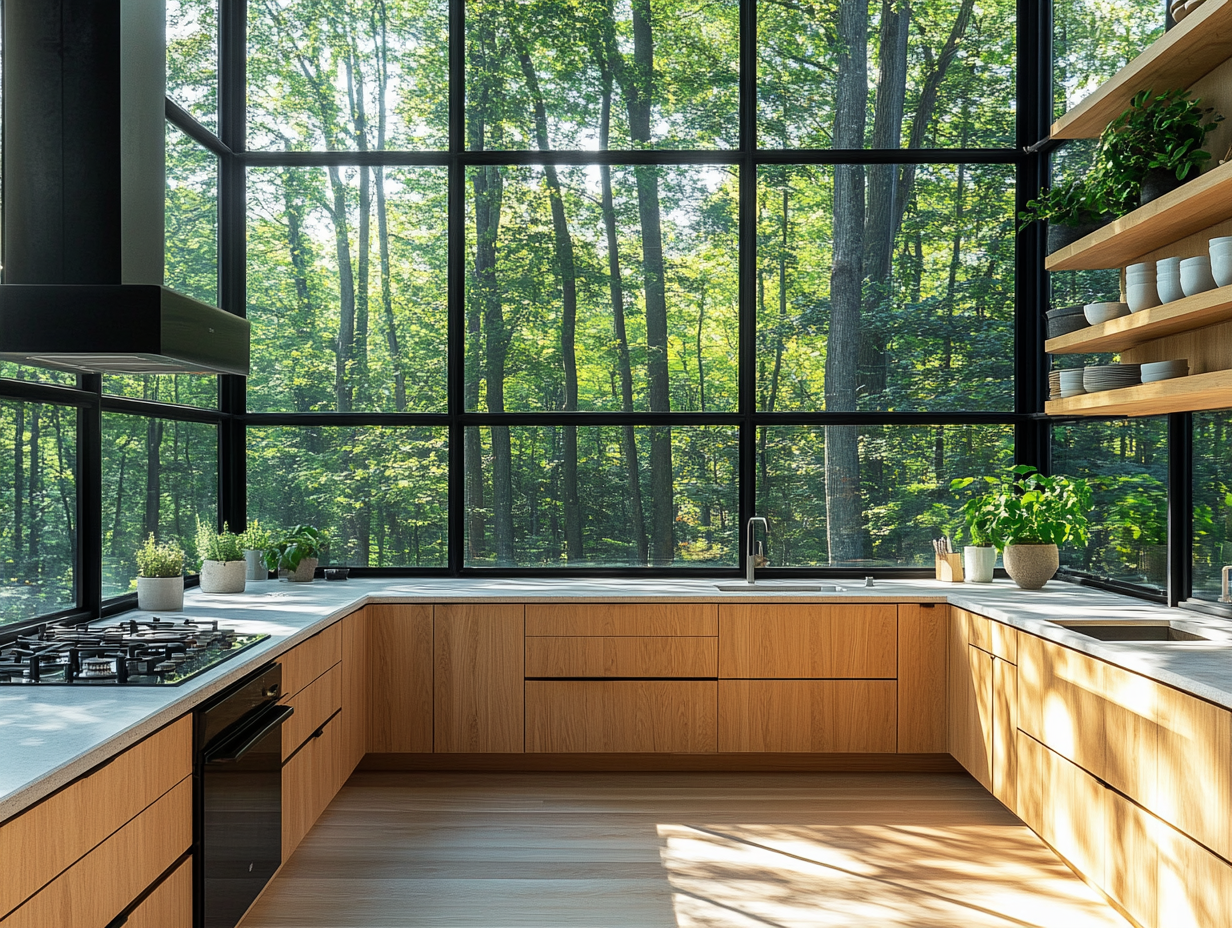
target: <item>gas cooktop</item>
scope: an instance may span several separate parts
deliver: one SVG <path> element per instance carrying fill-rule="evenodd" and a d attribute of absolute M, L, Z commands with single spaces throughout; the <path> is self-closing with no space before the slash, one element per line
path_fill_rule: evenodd
<path fill-rule="evenodd" d="M 164 686 L 181 684 L 270 636 L 240 634 L 235 630 L 219 626 L 216 620 L 167 620 L 153 617 L 149 619 L 122 621 L 112 624 L 48 625 L 38 627 L 31 634 L 0 646 L 0 684 L 36 685 L 41 684 Z"/>

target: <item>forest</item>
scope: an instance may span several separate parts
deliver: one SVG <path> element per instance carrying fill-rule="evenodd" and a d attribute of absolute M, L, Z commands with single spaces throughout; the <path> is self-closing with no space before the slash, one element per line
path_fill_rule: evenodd
<path fill-rule="evenodd" d="M 769 518 L 768 552 L 773 566 L 898 566 L 927 564 L 928 537 L 962 532 L 950 478 L 992 473 L 1014 459 L 1009 424 L 886 424 L 881 415 L 1014 412 L 1015 156 L 962 163 L 916 162 L 911 149 L 1011 149 L 1015 143 L 1015 4 L 1009 0 L 760 0 L 757 11 L 756 140 L 740 138 L 740 16 L 736 0 L 473 0 L 466 5 L 463 137 L 450 140 L 449 11 L 446 0 L 248 0 L 248 148 L 268 153 L 357 152 L 357 163 L 318 168 L 266 162 L 247 171 L 247 313 L 254 326 L 247 448 L 248 515 L 267 525 L 318 524 L 331 532 L 330 562 L 377 566 L 445 566 L 448 556 L 449 429 L 424 414 L 475 413 L 462 436 L 466 566 L 735 566 L 739 515 L 742 311 L 756 320 L 751 402 L 757 413 L 858 413 L 865 425 L 757 424 L 753 443 L 756 510 Z M 3 506 L 17 518 L 0 523 L 0 622 L 73 602 L 76 413 L 68 406 L 0 402 Z M 130 588 L 133 548 L 148 531 L 187 541 L 196 518 L 217 512 L 217 433 L 209 424 L 109 412 L 103 420 L 103 546 L 106 595 Z M 1091 545 L 1065 554 L 1072 570 L 1156 585 L 1166 524 L 1166 425 L 1147 422 L 1072 424 L 1054 429 L 1054 470 L 1092 478 L 1098 494 Z M 1143 0 L 1058 0 L 1054 7 L 1054 107 L 1064 110 L 1149 43 L 1161 27 L 1159 9 Z M 169 124 L 167 139 L 167 283 L 208 301 L 218 297 L 218 160 Z M 209 129 L 218 128 L 216 0 L 169 0 L 168 95 Z M 1195 584 L 1205 591 L 1232 538 L 1225 414 L 1195 416 Z M 215 408 L 218 390 L 212 377 L 105 377 L 104 391 L 162 403 Z M 461 396 L 448 397 L 450 221 L 461 222 L 464 305 Z M 1054 306 L 1094 298 L 1113 284 L 1106 272 L 1053 275 Z M 754 282 L 740 281 L 741 189 L 753 198 Z M 263 424 L 261 414 L 348 414 L 348 424 Z M 617 424 L 566 426 L 549 418 L 557 413 L 633 413 Z M 450 214 L 450 150 L 462 152 L 461 209 Z M 483 423 L 484 414 L 542 413 L 543 425 Z M 64 374 L 7 366 L 1 376 L 69 383 Z M 760 163 L 742 187 L 738 152 L 755 143 Z M 905 150 L 899 164 L 861 161 L 868 148 Z M 381 164 L 370 159 L 374 152 L 419 152 L 421 162 Z M 812 150 L 853 150 L 851 162 L 815 159 Z M 1059 154 L 1057 173 L 1086 156 L 1078 145 Z M 559 153 L 618 152 L 598 160 Z"/>

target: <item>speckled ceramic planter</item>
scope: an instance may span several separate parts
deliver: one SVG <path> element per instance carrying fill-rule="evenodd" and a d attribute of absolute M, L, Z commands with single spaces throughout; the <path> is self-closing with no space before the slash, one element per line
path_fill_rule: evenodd
<path fill-rule="evenodd" d="M 1003 558 L 1006 571 L 1019 587 L 1028 590 L 1036 590 L 1042 588 L 1055 574 L 1059 566 L 1059 551 L 1055 543 L 1046 545 L 1010 545 L 1005 548 Z"/>
<path fill-rule="evenodd" d="M 183 610 L 184 594 L 184 576 L 153 578 L 138 577 L 138 608 L 145 611 L 176 612 Z"/>
<path fill-rule="evenodd" d="M 224 594 L 243 593 L 245 588 L 246 561 L 242 560 L 224 561 L 204 560 L 200 576 L 200 588 L 203 593 Z"/>
<path fill-rule="evenodd" d="M 315 571 L 318 564 L 318 558 L 306 558 L 300 562 L 298 568 L 294 571 L 287 573 L 287 579 L 291 581 L 302 582 L 310 582 L 313 580 Z"/>

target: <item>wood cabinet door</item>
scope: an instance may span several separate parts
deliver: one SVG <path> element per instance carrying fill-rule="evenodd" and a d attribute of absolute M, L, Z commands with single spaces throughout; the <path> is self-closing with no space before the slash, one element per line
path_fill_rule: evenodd
<path fill-rule="evenodd" d="M 1012 811 L 1017 812 L 1017 666 L 994 656 L 993 665 L 993 729 L 991 770 L 993 795 Z"/>
<path fill-rule="evenodd" d="M 122 928 L 193 928 L 193 893 L 192 860 L 186 860 L 157 886 L 128 917 Z"/>
<path fill-rule="evenodd" d="M 1098 886 L 1105 886 L 1105 853 L 1107 834 L 1108 791 L 1104 785 L 1081 768 L 1055 752 L 1043 748 L 1044 811 L 1041 836 L 1081 873 Z"/>
<path fill-rule="evenodd" d="M 898 607 L 898 726 L 897 747 L 898 753 L 944 753 L 948 752 L 946 682 L 947 650 L 950 610 L 947 605 L 925 606 L 917 604 L 903 604 Z"/>
<path fill-rule="evenodd" d="M 526 641 L 526 678 L 590 678 L 605 677 L 628 678 L 715 678 L 717 674 L 717 637 L 609 637 L 587 636 L 565 637 L 528 637 Z"/>
<path fill-rule="evenodd" d="M 718 684 L 719 702 L 719 752 L 769 752 L 774 753 L 813 752 L 892 753 L 897 749 L 897 683 L 892 680 L 720 680 Z"/>
<path fill-rule="evenodd" d="M 434 671 L 433 648 L 433 607 L 429 605 L 400 605 L 372 605 L 367 607 L 368 664 L 369 669 L 367 750 L 377 753 L 431 753 L 433 749 L 433 689 Z"/>
<path fill-rule="evenodd" d="M 437 605 L 434 614 L 434 748 L 436 752 L 459 753 L 521 753 L 524 749 L 524 607 L 520 605 L 480 604 L 472 605 Z"/>
<path fill-rule="evenodd" d="M 893 679 L 897 677 L 897 607 L 891 604 L 841 605 L 765 604 L 723 605 L 719 609 L 719 677 L 739 679 L 811 679 L 834 678 Z"/>
<path fill-rule="evenodd" d="M 1167 687 L 1161 687 L 1158 720 L 1158 790 L 1153 811 L 1166 821 L 1225 858 L 1232 858 L 1232 770 L 1232 713 L 1220 707 Z"/>
<path fill-rule="evenodd" d="M 687 680 L 537 681 L 526 682 L 527 752 L 562 753 L 713 753 L 716 749 L 716 682 Z"/>
<path fill-rule="evenodd" d="M 529 637 L 565 637 L 588 636 L 613 637 L 713 637 L 717 634 L 717 606 L 712 603 L 564 603 L 556 604 L 530 603 L 525 605 L 525 634 Z"/>
<path fill-rule="evenodd" d="M 335 664 L 341 659 L 341 623 L 335 623 L 280 655 L 278 659 L 282 665 L 282 693 L 288 696 L 296 694 Z"/>
<path fill-rule="evenodd" d="M 298 751 L 282 766 L 282 861 L 288 859 L 336 794 L 340 784 L 340 771 L 342 751 L 339 716 L 335 715 L 324 727 L 319 736 L 309 738 Z"/>
<path fill-rule="evenodd" d="M 993 658 L 991 654 L 968 644 L 966 615 L 958 614 L 950 624 L 948 673 L 947 678 L 948 697 L 949 750 L 958 762 L 986 789 L 992 791 L 993 689 Z"/>
<path fill-rule="evenodd" d="M 369 657 L 368 609 L 364 608 L 342 620 L 342 721 L 345 746 L 344 761 L 347 777 L 353 771 L 369 749 L 371 663 Z M 420 715 L 430 719 L 430 711 Z"/>

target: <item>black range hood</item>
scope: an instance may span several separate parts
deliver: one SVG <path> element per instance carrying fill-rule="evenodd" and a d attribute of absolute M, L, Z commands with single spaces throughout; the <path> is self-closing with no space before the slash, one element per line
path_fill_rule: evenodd
<path fill-rule="evenodd" d="M 4 0 L 3 282 L 0 286 L 0 359 L 77 372 L 248 374 L 250 325 L 245 319 L 164 287 L 165 0 Z"/>

